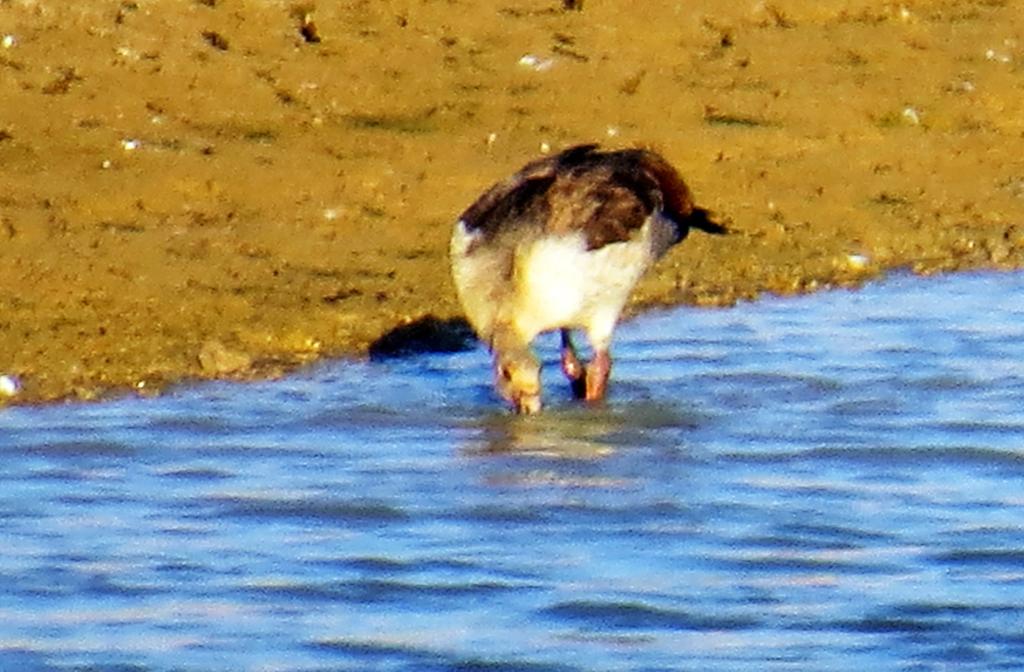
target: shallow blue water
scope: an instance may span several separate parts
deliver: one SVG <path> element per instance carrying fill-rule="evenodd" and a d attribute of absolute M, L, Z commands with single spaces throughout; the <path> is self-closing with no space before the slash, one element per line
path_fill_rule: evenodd
<path fill-rule="evenodd" d="M 490 393 L 488 361 L 483 351 L 374 363 L 335 362 L 269 384 L 202 384 L 155 399 L 127 399 L 101 404 L 0 410 L 0 670 L 993 670 L 1024 666 L 1024 274 L 980 274 L 928 279 L 900 277 L 857 291 L 764 301 L 722 310 L 685 309 L 644 316 L 620 328 L 610 402 L 593 410 L 573 404 L 558 376 L 554 341 L 546 341 L 548 410 L 537 418 L 505 415 Z"/>

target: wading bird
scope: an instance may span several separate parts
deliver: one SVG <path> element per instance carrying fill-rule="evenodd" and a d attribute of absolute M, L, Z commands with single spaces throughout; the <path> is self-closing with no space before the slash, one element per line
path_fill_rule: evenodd
<path fill-rule="evenodd" d="M 491 187 L 464 212 L 455 225 L 450 245 L 453 278 L 467 319 L 492 353 L 495 389 L 520 413 L 534 413 L 541 409 L 540 365 L 530 346 L 540 332 L 561 329 L 561 365 L 576 397 L 591 401 L 604 399 L 611 367 L 610 344 L 615 325 L 633 287 L 645 271 L 673 245 L 683 240 L 691 228 L 714 234 L 725 234 L 726 228 L 710 219 L 708 211 L 695 205 L 690 191 L 676 170 L 660 154 L 644 149 L 601 151 L 593 144 L 577 146 L 527 164 L 517 173 Z M 593 359 L 585 366 L 579 361 L 570 330 L 582 329 L 593 348 Z"/>

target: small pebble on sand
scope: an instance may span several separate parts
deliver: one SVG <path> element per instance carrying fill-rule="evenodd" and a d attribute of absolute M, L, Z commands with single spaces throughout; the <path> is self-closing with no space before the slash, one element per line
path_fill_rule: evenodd
<path fill-rule="evenodd" d="M 21 384 L 17 377 L 9 374 L 0 375 L 0 397 L 12 397 L 18 394 L 21 389 Z"/>
<path fill-rule="evenodd" d="M 865 269 L 870 263 L 870 259 L 867 255 L 859 253 L 851 253 L 846 255 L 846 264 L 850 267 L 856 269 Z"/>
<path fill-rule="evenodd" d="M 519 59 L 518 64 L 523 67 L 539 72 L 549 70 L 554 64 L 554 60 L 549 58 L 544 58 L 531 54 L 526 54 Z"/>

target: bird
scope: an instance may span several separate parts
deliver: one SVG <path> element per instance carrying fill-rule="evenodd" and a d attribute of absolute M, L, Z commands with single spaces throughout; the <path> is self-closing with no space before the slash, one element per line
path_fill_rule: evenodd
<path fill-rule="evenodd" d="M 451 269 L 456 291 L 468 322 L 492 354 L 495 391 L 518 413 L 531 414 L 542 410 L 541 366 L 530 345 L 540 333 L 561 330 L 561 366 L 575 397 L 593 403 L 605 399 L 612 362 L 610 351 L 613 332 L 632 290 L 646 270 L 693 229 L 720 236 L 729 230 L 713 219 L 709 210 L 696 206 L 690 190 L 674 167 L 660 153 L 639 147 L 603 152 L 598 144 L 581 144 L 527 163 L 521 170 L 491 186 L 458 217 L 450 241 Z M 572 338 L 574 329 L 583 331 L 592 348 L 592 359 L 582 363 Z"/>

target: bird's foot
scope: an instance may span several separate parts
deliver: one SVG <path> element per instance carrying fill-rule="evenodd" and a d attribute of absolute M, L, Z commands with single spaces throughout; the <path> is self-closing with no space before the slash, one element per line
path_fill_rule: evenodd
<path fill-rule="evenodd" d="M 582 399 L 586 397 L 586 369 L 579 359 L 569 331 L 562 329 L 561 369 L 569 381 L 572 392 L 575 398 Z"/>
<path fill-rule="evenodd" d="M 582 398 L 588 401 L 602 401 L 606 395 L 608 381 L 611 370 L 611 361 L 610 354 L 605 350 L 596 352 L 591 362 L 587 365 L 584 380 Z"/>
<path fill-rule="evenodd" d="M 576 353 L 573 349 L 563 349 L 561 355 L 561 361 L 562 371 L 570 381 L 574 381 L 583 378 L 585 371 L 583 365 L 579 360 Z"/>
<path fill-rule="evenodd" d="M 585 367 L 579 360 L 576 354 L 573 350 L 563 350 L 561 363 L 563 372 L 569 381 L 571 389 L 575 398 L 582 399 L 586 397 L 586 384 L 587 372 Z"/>
<path fill-rule="evenodd" d="M 611 367 L 611 359 L 608 350 L 596 350 L 593 359 L 585 366 L 580 361 L 568 330 L 562 330 L 561 365 L 563 372 L 568 379 L 574 397 L 588 401 L 599 401 L 605 398 Z"/>

